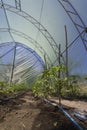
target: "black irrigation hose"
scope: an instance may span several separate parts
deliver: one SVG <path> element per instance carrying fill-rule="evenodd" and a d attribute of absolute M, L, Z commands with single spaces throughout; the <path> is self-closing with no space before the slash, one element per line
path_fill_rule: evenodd
<path fill-rule="evenodd" d="M 46 99 L 44 99 L 45 102 L 55 107 L 58 107 L 61 112 L 71 121 L 74 125 L 75 126 L 80 130 L 84 130 L 84 128 L 82 128 L 74 118 L 72 118 L 70 114 L 62 108 L 63 107 L 56 104 L 57 103 L 52 103 L 52 102 Z"/>

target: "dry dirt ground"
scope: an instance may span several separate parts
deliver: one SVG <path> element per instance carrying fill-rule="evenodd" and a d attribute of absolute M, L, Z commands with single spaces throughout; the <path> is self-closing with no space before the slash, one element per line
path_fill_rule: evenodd
<path fill-rule="evenodd" d="M 31 91 L 28 91 L 23 95 L 18 98 L 14 99 L 10 99 L 9 101 L 2 104 L 0 104 L 0 130 L 79 130 L 67 119 L 66 118 L 59 110 L 55 110 L 55 108 L 45 103 L 38 99 L 34 98 L 34 97 Z M 72 108 L 69 109 L 72 111 Z M 87 104 L 86 105 L 87 107 Z"/>

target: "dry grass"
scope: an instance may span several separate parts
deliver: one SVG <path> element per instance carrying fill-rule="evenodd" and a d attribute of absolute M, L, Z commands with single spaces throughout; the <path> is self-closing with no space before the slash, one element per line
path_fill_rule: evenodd
<path fill-rule="evenodd" d="M 79 97 L 79 98 L 87 100 L 87 83 L 86 85 L 84 84 L 80 84 L 82 85 L 78 85 L 80 86 Z"/>
<path fill-rule="evenodd" d="M 87 94 L 87 85 L 83 84 L 81 85 L 80 86 L 80 93 L 83 94 Z"/>

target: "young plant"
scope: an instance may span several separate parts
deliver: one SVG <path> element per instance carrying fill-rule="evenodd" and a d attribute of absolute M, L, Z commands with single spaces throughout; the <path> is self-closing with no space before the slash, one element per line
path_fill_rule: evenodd
<path fill-rule="evenodd" d="M 46 97 L 46 98 L 52 95 L 53 94 L 57 94 L 57 95 L 59 98 L 59 104 L 61 104 L 61 101 L 62 89 L 64 86 L 66 82 L 66 78 L 62 77 L 62 73 L 65 71 L 65 67 L 64 67 L 61 65 L 57 66 L 53 66 L 49 69 L 48 70 L 44 70 L 43 74 L 41 75 L 39 79 L 37 79 L 33 87 L 33 91 L 36 97 L 37 96 L 42 97 Z"/>

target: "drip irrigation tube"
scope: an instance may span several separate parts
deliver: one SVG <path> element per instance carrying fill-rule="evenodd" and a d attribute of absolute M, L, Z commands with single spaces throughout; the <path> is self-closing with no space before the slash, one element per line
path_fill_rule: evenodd
<path fill-rule="evenodd" d="M 50 101 L 46 99 L 44 99 L 45 102 L 55 107 L 58 107 L 61 112 L 71 121 L 74 125 L 75 126 L 80 130 L 84 130 L 85 129 L 81 127 L 77 121 L 73 118 L 72 118 L 70 114 L 62 108 L 62 106 L 57 105 L 57 104 Z"/>

